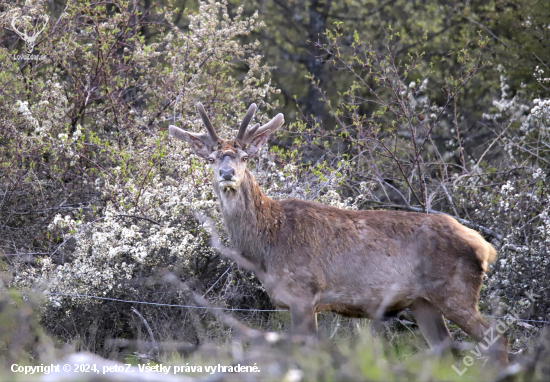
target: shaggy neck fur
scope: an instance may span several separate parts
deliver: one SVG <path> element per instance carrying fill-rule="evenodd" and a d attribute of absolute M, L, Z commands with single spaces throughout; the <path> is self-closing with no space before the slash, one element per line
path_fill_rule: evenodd
<path fill-rule="evenodd" d="M 275 241 L 283 224 L 284 216 L 279 202 L 269 199 L 260 189 L 252 174 L 247 169 L 238 190 L 222 190 L 215 181 L 214 188 L 219 200 L 225 226 L 228 233 L 232 246 L 241 251 L 243 256 L 251 261 L 257 266 L 264 270 L 266 257 L 269 252 L 269 248 Z"/>

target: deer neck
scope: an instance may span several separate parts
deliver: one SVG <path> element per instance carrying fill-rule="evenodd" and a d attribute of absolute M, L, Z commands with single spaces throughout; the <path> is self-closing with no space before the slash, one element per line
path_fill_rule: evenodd
<path fill-rule="evenodd" d="M 268 252 L 270 244 L 274 243 L 283 223 L 284 217 L 280 204 L 266 196 L 262 191 L 251 173 L 247 169 L 238 191 L 223 191 L 215 184 L 214 188 L 217 193 L 226 229 L 233 247 L 241 251 L 243 256 L 265 271 L 265 258 Z"/>

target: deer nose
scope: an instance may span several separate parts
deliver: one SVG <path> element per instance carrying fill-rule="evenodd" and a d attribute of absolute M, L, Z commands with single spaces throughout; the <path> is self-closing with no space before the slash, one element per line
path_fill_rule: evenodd
<path fill-rule="evenodd" d="M 235 170 L 231 167 L 221 167 L 219 173 L 221 178 L 228 181 L 232 180 L 232 179 L 235 174 Z"/>

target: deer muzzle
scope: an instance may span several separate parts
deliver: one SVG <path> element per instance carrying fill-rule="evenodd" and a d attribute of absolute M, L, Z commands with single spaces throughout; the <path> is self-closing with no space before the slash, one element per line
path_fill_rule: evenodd
<path fill-rule="evenodd" d="M 235 169 L 229 166 L 225 166 L 219 169 L 219 178 L 220 186 L 223 188 L 231 188 L 235 189 L 237 184 L 237 180 L 235 176 Z"/>

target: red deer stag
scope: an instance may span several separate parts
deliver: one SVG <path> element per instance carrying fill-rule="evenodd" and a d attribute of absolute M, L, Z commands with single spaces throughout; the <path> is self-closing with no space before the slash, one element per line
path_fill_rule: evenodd
<path fill-rule="evenodd" d="M 249 158 L 255 156 L 271 134 L 284 124 L 284 116 L 279 114 L 264 126 L 255 125 L 246 130 L 256 111 L 256 105 L 252 103 L 234 140 L 223 140 L 219 138 L 202 105 L 198 103 L 197 107 L 208 133 L 197 134 L 184 131 L 174 126 L 169 127 L 170 134 L 187 142 L 195 154 L 209 161 L 213 174 L 213 187 L 218 197 L 230 243 L 259 269 L 277 280 L 276 287 L 265 285 L 275 306 L 290 310 L 292 333 L 298 335 L 315 335 L 317 330 L 316 312 L 333 311 L 345 316 L 374 318 L 409 308 L 430 347 L 450 346 L 452 341 L 443 316 L 448 318 L 476 340 L 481 341 L 491 328 L 478 312 L 477 303 L 483 275 L 488 263 L 495 260 L 496 250 L 475 231 L 465 227 L 450 216 L 407 212 L 361 210 L 344 210 L 317 203 L 295 199 L 273 200 L 265 195 L 246 166 Z M 502 365 L 507 364 L 507 339 L 501 336 L 490 351 Z"/>

